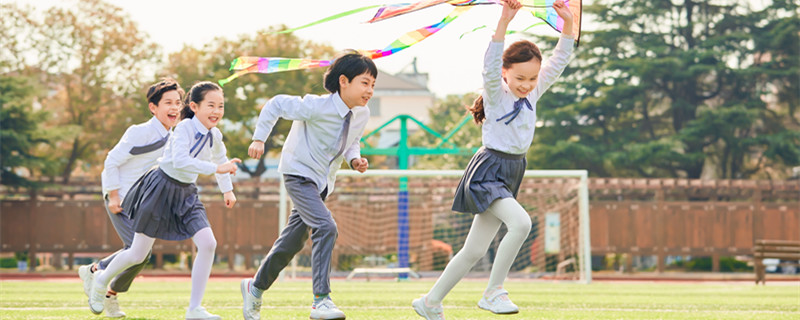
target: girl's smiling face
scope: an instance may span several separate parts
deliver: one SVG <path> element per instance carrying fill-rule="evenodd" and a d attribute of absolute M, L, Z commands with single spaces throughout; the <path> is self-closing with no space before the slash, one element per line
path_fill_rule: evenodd
<path fill-rule="evenodd" d="M 218 90 L 210 90 L 205 93 L 204 99 L 198 104 L 194 102 L 190 102 L 190 107 L 195 114 L 194 116 L 208 129 L 216 127 L 221 120 L 224 114 L 224 97 L 222 91 Z"/>
<path fill-rule="evenodd" d="M 506 81 L 512 94 L 513 94 L 518 98 L 526 97 L 536 86 L 538 82 L 538 76 L 541 64 L 539 60 L 533 59 L 526 62 L 513 63 L 509 68 L 502 68 L 502 76 Z"/>

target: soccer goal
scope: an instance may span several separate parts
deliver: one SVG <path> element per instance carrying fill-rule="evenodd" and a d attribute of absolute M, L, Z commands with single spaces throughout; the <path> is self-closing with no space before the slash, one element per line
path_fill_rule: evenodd
<path fill-rule="evenodd" d="M 454 194 L 463 170 L 370 170 L 363 174 L 348 169 L 338 173 L 335 191 L 326 202 L 337 223 L 339 235 L 333 255 L 332 270 L 348 273 L 350 278 L 365 275 L 397 274 L 399 278 L 440 272 L 463 244 L 472 223 L 473 215 L 450 211 Z M 587 170 L 527 170 L 517 199 L 531 216 L 532 228 L 511 269 L 509 278 L 535 278 L 573 280 L 585 283 L 591 283 L 591 264 Z M 486 255 L 472 268 L 472 274 L 489 273 L 498 244 L 507 230 L 502 226 Z M 292 275 L 301 270 L 310 270 L 310 240 L 288 270 Z M 291 204 L 282 186 L 280 203 L 281 229 L 285 224 L 287 211 Z"/>

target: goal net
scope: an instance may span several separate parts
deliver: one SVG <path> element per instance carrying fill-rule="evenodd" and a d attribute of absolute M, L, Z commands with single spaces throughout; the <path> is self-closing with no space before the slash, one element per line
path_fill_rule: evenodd
<path fill-rule="evenodd" d="M 473 220 L 473 215 L 451 211 L 454 192 L 464 171 L 456 170 L 370 170 L 363 174 L 348 170 L 339 172 L 334 193 L 325 201 L 337 224 L 339 233 L 333 255 L 332 270 L 354 276 L 353 271 L 364 273 L 395 273 L 402 278 L 409 272 L 413 275 L 440 272 L 463 245 Z M 587 283 L 591 281 L 587 176 L 586 170 L 528 170 L 525 175 L 517 199 L 532 219 L 532 228 L 511 268 L 509 278 L 541 278 L 575 280 Z M 488 276 L 497 247 L 507 229 L 502 226 L 485 255 L 473 268 L 470 276 Z M 291 274 L 310 270 L 310 240 L 288 270 Z M 284 192 L 281 197 L 282 208 L 291 208 L 291 204 Z"/>

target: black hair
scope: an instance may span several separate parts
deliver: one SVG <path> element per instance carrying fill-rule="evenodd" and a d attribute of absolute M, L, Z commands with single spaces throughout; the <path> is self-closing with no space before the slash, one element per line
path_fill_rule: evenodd
<path fill-rule="evenodd" d="M 514 43 L 505 50 L 502 57 L 503 62 L 502 67 L 508 69 L 515 63 L 521 63 L 530 61 L 534 59 L 538 60 L 541 64 L 542 58 L 541 53 L 538 47 L 532 42 L 525 40 L 521 40 Z M 475 100 L 472 107 L 467 109 L 473 114 L 473 119 L 476 124 L 480 124 L 485 120 L 484 103 L 482 95 L 479 95 Z"/>
<path fill-rule="evenodd" d="M 377 78 L 377 68 L 371 58 L 356 52 L 350 51 L 335 59 L 324 75 L 324 88 L 331 93 L 335 93 L 340 90 L 339 79 L 341 75 L 345 75 L 349 81 L 352 81 L 354 77 L 368 72 L 373 78 Z"/>
<path fill-rule="evenodd" d="M 148 89 L 147 94 L 146 94 L 148 103 L 152 103 L 158 105 L 160 102 L 164 93 L 174 90 L 178 92 L 181 98 L 183 98 L 185 92 L 182 88 L 177 82 L 177 81 L 171 78 L 163 78 L 160 82 L 152 84 Z"/>
<path fill-rule="evenodd" d="M 185 97 L 184 106 L 181 112 L 181 119 L 192 118 L 194 117 L 194 111 L 191 110 L 190 106 L 190 102 L 193 102 L 198 105 L 205 99 L 206 93 L 210 91 L 217 90 L 222 91 L 221 87 L 215 83 L 208 81 L 201 81 L 203 82 L 198 82 L 193 85 Z"/>

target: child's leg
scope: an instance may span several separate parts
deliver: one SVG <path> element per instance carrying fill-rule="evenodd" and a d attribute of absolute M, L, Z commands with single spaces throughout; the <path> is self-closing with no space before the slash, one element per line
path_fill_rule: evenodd
<path fill-rule="evenodd" d="M 444 297 L 471 269 L 478 260 L 483 257 L 496 234 L 502 222 L 497 217 L 487 212 L 475 215 L 471 228 L 468 234 L 463 247 L 448 264 L 440 277 L 426 296 L 428 305 L 436 305 L 440 304 Z"/>
<path fill-rule="evenodd" d="M 131 247 L 119 253 L 100 275 L 95 277 L 95 282 L 103 288 L 107 287 L 111 280 L 124 270 L 131 266 L 141 263 L 148 255 L 154 243 L 155 239 L 141 233 L 135 233 Z"/>
<path fill-rule="evenodd" d="M 210 227 L 206 227 L 196 232 L 192 239 L 197 247 L 197 255 L 192 266 L 192 271 L 191 275 L 192 281 L 192 287 L 189 308 L 191 310 L 201 305 L 202 300 L 209 277 L 217 243 Z"/>
<path fill-rule="evenodd" d="M 133 281 L 149 262 L 151 254 L 149 252 L 144 259 L 140 263 L 130 267 L 119 274 L 116 278 L 112 280 L 109 286 L 111 290 L 118 293 L 122 293 L 127 292 L 131 285 Z"/>
<path fill-rule="evenodd" d="M 108 202 L 106 200 L 106 211 L 117 233 L 124 244 L 125 250 L 131 246 L 135 233 L 134 220 L 128 218 L 121 214 L 115 214 L 110 212 L 107 206 Z M 111 290 L 118 293 L 127 292 L 131 284 L 135 278 L 148 262 L 151 253 L 148 253 L 141 263 L 134 265 L 120 273 L 118 276 L 111 281 L 110 286 Z M 99 263 L 99 267 L 105 269 L 110 262 L 115 258 L 116 254 L 106 258 Z"/>
<path fill-rule="evenodd" d="M 133 220 L 128 218 L 121 214 L 116 214 L 111 212 L 108 207 L 108 201 L 106 198 L 105 203 L 105 209 L 114 228 L 124 245 L 123 249 L 122 249 L 107 257 L 99 261 L 97 265 L 98 269 L 102 270 L 106 269 L 109 263 L 123 250 L 130 247 L 135 233 L 134 231 Z"/>
<path fill-rule="evenodd" d="M 519 203 L 514 198 L 506 198 L 495 201 L 486 212 L 493 215 L 503 222 L 507 226 L 508 231 L 501 241 L 496 254 L 492 268 L 487 291 L 498 287 L 502 286 L 505 279 L 515 258 L 519 252 L 521 246 L 528 236 L 531 228 L 531 220 L 529 215 Z"/>
<path fill-rule="evenodd" d="M 323 190 L 323 194 L 319 194 L 316 184 L 308 178 L 286 175 L 285 183 L 287 192 L 295 207 L 292 214 L 296 212 L 304 225 L 311 229 L 312 246 L 311 251 L 312 275 L 312 285 L 314 295 L 326 295 L 330 293 L 330 274 L 332 253 L 338 234 L 337 226 L 330 212 L 323 202 L 327 192 Z"/>
<path fill-rule="evenodd" d="M 293 258 L 304 246 L 305 242 L 308 238 L 308 227 L 302 220 L 296 210 L 292 210 L 292 214 L 289 216 L 287 224 L 284 228 L 267 255 L 262 262 L 254 278 L 253 286 L 263 291 L 268 289 L 277 278 L 282 270 L 290 263 Z"/>

